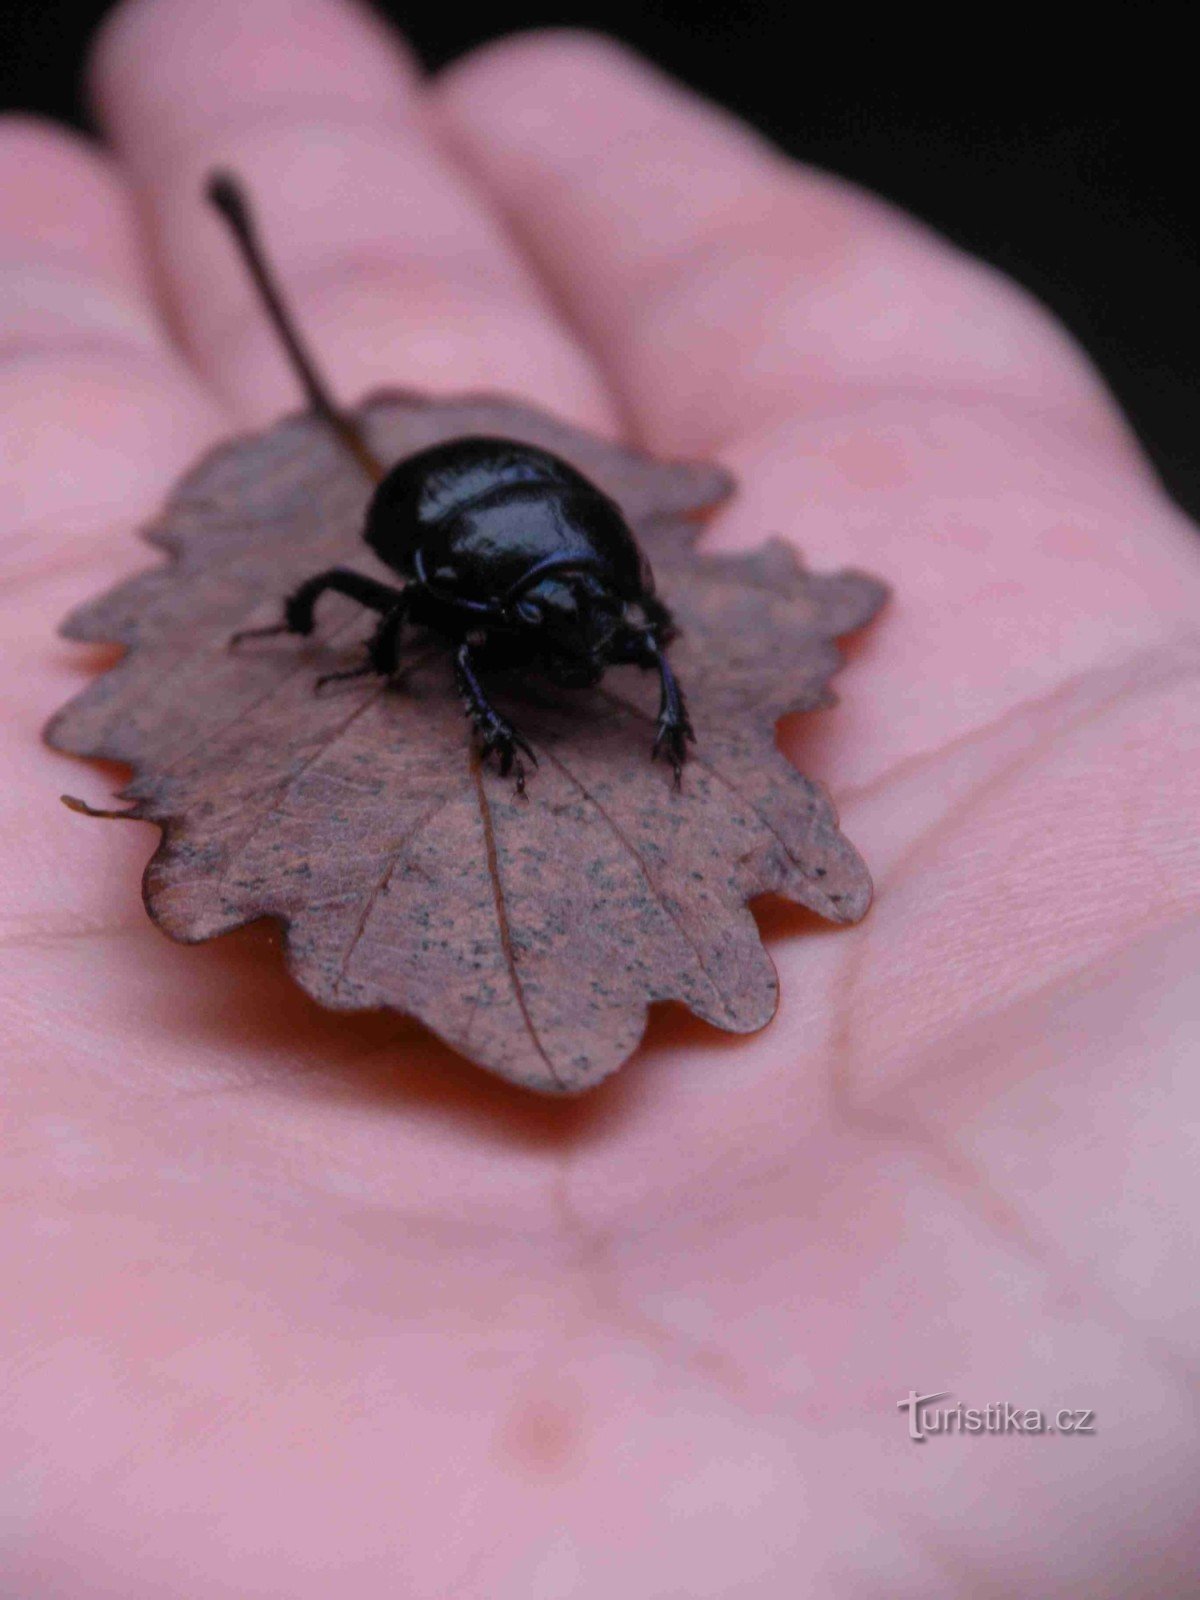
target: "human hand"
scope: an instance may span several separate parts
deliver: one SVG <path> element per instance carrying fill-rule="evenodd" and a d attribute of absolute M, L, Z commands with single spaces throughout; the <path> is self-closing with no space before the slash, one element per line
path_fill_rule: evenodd
<path fill-rule="evenodd" d="M 1195 1465 L 1185 1424 L 1197 1320 L 1191 1230 L 1195 1088 L 1184 1071 L 1197 955 L 1195 635 L 1200 557 L 1193 530 L 1163 498 L 1106 392 L 1057 328 L 1009 284 L 847 186 L 791 167 L 742 128 L 606 43 L 551 35 L 488 48 L 430 84 L 372 20 L 331 0 L 144 0 L 119 8 L 100 42 L 94 85 L 111 157 L 46 126 L 12 122 L 0 137 L 0 221 L 8 346 L 0 379 L 5 585 L 6 1190 L 3 1456 L 9 1461 L 7 1587 L 22 1595 L 389 1597 L 825 1596 L 1161 1595 L 1191 1582 Z M 893 582 L 890 610 L 854 646 L 838 710 L 789 725 L 785 747 L 831 790 L 877 881 L 876 907 L 853 931 L 768 912 L 784 1000 L 775 1024 L 749 1041 L 662 1016 L 635 1062 L 584 1101 L 548 1104 L 483 1077 L 409 1022 L 323 1013 L 293 987 L 263 929 L 183 951 L 150 927 L 137 894 L 150 831 L 82 822 L 56 805 L 64 787 L 104 800 L 87 770 L 38 746 L 39 726 L 107 657 L 53 640 L 70 607 L 148 560 L 130 532 L 154 513 L 175 477 L 220 437 L 296 406 L 296 390 L 219 224 L 199 200 L 202 176 L 219 164 L 244 175 L 293 306 L 342 397 L 395 382 L 437 391 L 504 390 L 667 455 L 719 456 L 742 483 L 708 537 L 728 549 L 784 532 L 817 569 L 860 564 Z M 965 1403 L 1094 1410 L 1095 1436 L 910 1440 L 897 1402 L 913 1387 Z"/>

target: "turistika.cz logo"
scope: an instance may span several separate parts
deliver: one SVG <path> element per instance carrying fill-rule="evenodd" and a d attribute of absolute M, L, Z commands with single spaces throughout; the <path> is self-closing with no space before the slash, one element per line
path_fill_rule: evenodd
<path fill-rule="evenodd" d="M 931 1435 L 958 1434 L 1091 1434 L 1095 1432 L 1094 1410 L 1061 1408 L 1051 1413 L 1006 1402 L 996 1402 L 975 1409 L 960 1404 L 941 1408 L 934 1403 L 950 1398 L 951 1391 L 922 1394 L 910 1390 L 906 1398 L 897 1403 L 897 1408 L 908 1413 L 909 1438 L 916 1442 L 923 1442 Z"/>

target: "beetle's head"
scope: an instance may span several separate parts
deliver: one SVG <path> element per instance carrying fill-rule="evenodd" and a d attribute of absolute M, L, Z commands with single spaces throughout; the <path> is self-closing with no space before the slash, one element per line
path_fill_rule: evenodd
<path fill-rule="evenodd" d="M 598 682 L 608 661 L 610 646 L 622 620 L 623 606 L 598 577 L 586 572 L 549 574 L 530 589 L 518 602 L 518 614 L 523 625 L 535 633 L 545 670 L 552 681 L 568 687 L 588 687 Z"/>

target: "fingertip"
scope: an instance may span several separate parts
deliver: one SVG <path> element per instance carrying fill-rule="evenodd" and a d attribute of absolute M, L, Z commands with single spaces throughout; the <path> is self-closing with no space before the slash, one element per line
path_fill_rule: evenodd
<path fill-rule="evenodd" d="M 393 120 L 405 104 L 404 86 L 416 87 L 421 75 L 417 60 L 399 36 L 367 7 L 352 0 L 122 0 L 104 21 L 93 43 L 87 70 L 89 94 L 99 116 L 123 144 L 135 140 L 146 110 L 170 113 L 186 133 L 189 120 L 266 120 L 281 97 L 290 107 L 307 100 L 375 116 L 386 112 Z"/>
<path fill-rule="evenodd" d="M 62 160 L 64 176 L 73 170 L 107 166 L 95 144 L 85 136 L 64 125 L 32 112 L 16 111 L 0 115 L 0 159 L 7 169 L 32 159 Z"/>
<path fill-rule="evenodd" d="M 487 116 L 502 112 L 506 143 L 552 134 L 558 139 L 573 140 L 576 129 L 607 122 L 615 135 L 622 131 L 622 105 L 654 103 L 686 110 L 731 141 L 783 162 L 781 153 L 749 125 L 673 77 L 628 43 L 602 32 L 582 27 L 525 29 L 482 44 L 443 69 L 434 80 L 435 90 L 451 109 Z"/>
<path fill-rule="evenodd" d="M 648 60 L 625 42 L 594 28 L 562 26 L 522 28 L 482 43 L 450 63 L 437 74 L 438 82 L 449 87 L 487 81 L 499 84 L 515 79 L 524 84 L 535 78 L 555 77 L 569 84 L 592 72 L 655 72 Z"/>
<path fill-rule="evenodd" d="M 71 129 L 32 114 L 18 113 L 0 117 L 0 242 L 7 246 L 18 243 L 23 253 L 73 259 L 86 255 L 92 265 L 106 263 L 126 274 L 132 270 L 135 257 L 128 238 L 132 220 L 128 194 L 113 162 L 96 143 Z"/>

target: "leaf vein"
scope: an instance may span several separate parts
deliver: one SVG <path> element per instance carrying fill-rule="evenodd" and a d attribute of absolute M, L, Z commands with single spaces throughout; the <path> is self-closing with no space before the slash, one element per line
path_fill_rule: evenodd
<path fill-rule="evenodd" d="M 681 919 L 668 902 L 663 891 L 655 881 L 641 853 L 602 803 L 564 763 L 550 751 L 545 751 L 547 759 L 561 771 L 595 809 L 617 839 L 634 859 L 649 890 L 660 907 L 669 916 L 692 953 L 701 972 L 728 1016 L 733 1010 L 727 997 L 709 970 L 700 949 Z"/>
<path fill-rule="evenodd" d="M 526 1030 L 536 1050 L 557 1086 L 561 1088 L 565 1086 L 546 1050 L 534 1023 L 519 975 L 500 873 L 493 821 L 484 786 L 480 758 L 473 747 L 470 752 L 470 769 L 476 792 L 483 830 L 488 871 L 492 889 L 501 946 L 512 989 Z"/>
<path fill-rule="evenodd" d="M 413 825 L 400 839 L 386 858 L 385 868 L 366 898 L 354 932 L 341 957 L 333 984 L 333 992 L 337 994 L 346 978 L 350 962 L 363 936 L 372 911 L 379 898 L 386 890 L 397 868 L 412 844 L 428 823 L 446 807 L 447 801 L 440 799 L 424 810 Z"/>

